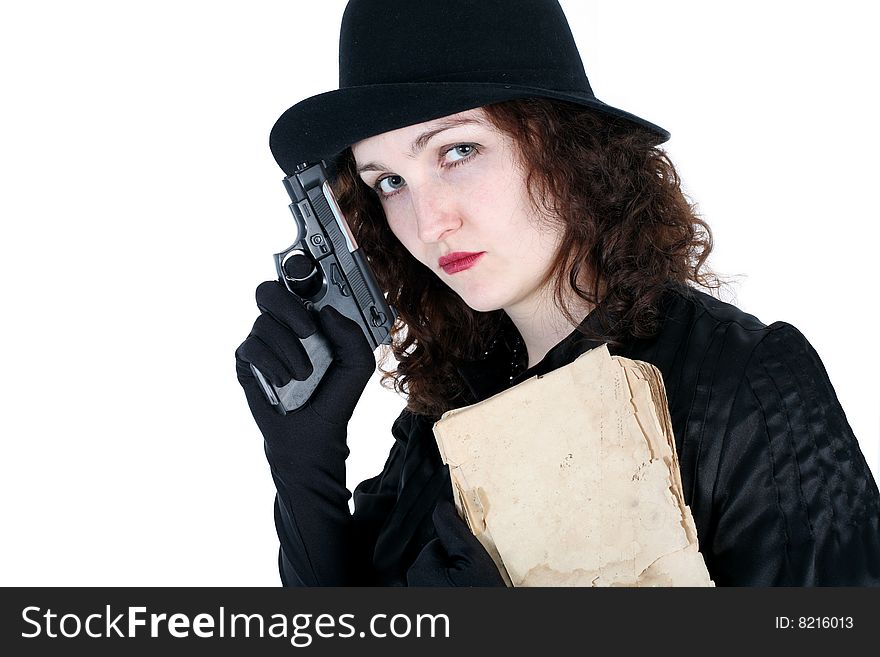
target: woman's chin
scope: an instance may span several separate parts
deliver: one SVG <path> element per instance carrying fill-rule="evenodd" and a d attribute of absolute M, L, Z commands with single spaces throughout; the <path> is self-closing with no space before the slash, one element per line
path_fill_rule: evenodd
<path fill-rule="evenodd" d="M 467 306 L 473 310 L 479 312 L 492 312 L 502 308 L 502 304 L 494 300 L 481 298 L 475 298 L 461 297 Z"/>

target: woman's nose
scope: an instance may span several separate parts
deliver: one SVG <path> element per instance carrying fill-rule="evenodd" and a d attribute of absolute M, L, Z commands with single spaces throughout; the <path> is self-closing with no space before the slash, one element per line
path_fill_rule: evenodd
<path fill-rule="evenodd" d="M 446 238 L 448 234 L 455 231 L 461 224 L 461 218 L 456 200 L 450 189 L 443 182 L 429 182 L 421 185 L 416 189 L 410 189 L 410 195 L 417 224 L 419 237 L 424 243 L 434 243 Z"/>

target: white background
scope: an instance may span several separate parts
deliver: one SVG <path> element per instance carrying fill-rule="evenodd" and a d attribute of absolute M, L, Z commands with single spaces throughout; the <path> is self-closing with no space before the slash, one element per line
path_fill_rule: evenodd
<path fill-rule="evenodd" d="M 0 584 L 9 585 L 277 585 L 277 543 L 272 517 L 273 488 L 258 433 L 234 374 L 234 352 L 257 315 L 252 293 L 259 282 L 274 277 L 271 254 L 289 245 L 292 232 L 281 175 L 268 149 L 268 131 L 283 109 L 307 96 L 335 88 L 338 28 L 344 2 L 51 2 L 5 3 L 0 18 L 0 169 L 2 232 L 2 416 Z M 597 96 L 671 130 L 668 151 L 717 239 L 710 265 L 738 282 L 726 297 L 767 323 L 782 319 L 796 325 L 818 350 L 874 474 L 880 462 L 876 309 L 878 102 L 874 91 L 879 51 L 868 2 L 583 2 L 563 1 Z M 380 470 L 391 443 L 390 426 L 404 402 L 375 379 L 366 390 L 350 427 L 349 487 Z"/>

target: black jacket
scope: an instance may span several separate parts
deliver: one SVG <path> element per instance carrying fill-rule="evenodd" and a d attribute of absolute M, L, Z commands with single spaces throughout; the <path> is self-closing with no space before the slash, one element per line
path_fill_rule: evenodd
<path fill-rule="evenodd" d="M 666 388 L 686 502 L 691 508 L 708 571 L 717 585 L 768 586 L 880 585 L 880 494 L 817 353 L 795 326 L 779 321 L 767 326 L 734 306 L 689 287 L 670 286 L 662 301 L 662 326 L 655 337 L 609 348 L 610 354 L 650 362 L 661 371 Z M 432 432 L 433 420 L 404 410 L 391 427 L 394 441 L 382 473 L 359 484 L 354 491 L 351 556 L 362 576 L 351 584 L 406 585 L 406 572 L 425 544 L 436 535 L 430 515 L 440 495 L 452 500 L 448 468 L 442 464 Z M 473 404 L 530 377 L 552 371 L 597 345 L 575 330 L 546 354 L 541 362 L 510 380 L 510 344 L 517 332 L 509 321 L 499 334 L 498 346 L 481 360 L 460 365 L 459 370 L 470 390 Z M 280 560 L 283 583 L 296 582 L 284 552 L 294 550 L 295 526 L 278 526 L 282 540 Z M 596 317 L 588 314 L 583 323 L 590 324 Z"/>

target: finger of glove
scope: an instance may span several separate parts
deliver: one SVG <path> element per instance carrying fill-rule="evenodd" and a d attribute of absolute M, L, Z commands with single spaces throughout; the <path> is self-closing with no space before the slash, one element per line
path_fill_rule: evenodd
<path fill-rule="evenodd" d="M 305 338 L 313 334 L 317 329 L 313 316 L 307 308 L 301 298 L 288 290 L 284 286 L 279 280 L 262 282 L 256 289 L 256 302 L 259 309 L 275 318 L 278 322 L 292 330 L 298 338 Z"/>
<path fill-rule="evenodd" d="M 375 357 L 366 337 L 358 324 L 342 314 L 331 306 L 324 306 L 318 313 L 322 333 L 327 339 L 333 352 L 333 361 L 323 378 L 311 401 L 312 408 L 321 416 L 331 422 L 339 424 L 348 422 L 361 395 L 376 367 Z"/>
<path fill-rule="evenodd" d="M 443 544 L 447 557 L 447 576 L 457 586 L 507 586 L 492 558 L 459 515 L 453 503 L 444 498 L 438 501 L 432 516 L 439 539 Z"/>
<path fill-rule="evenodd" d="M 236 351 L 235 355 L 236 367 L 236 374 L 241 385 L 246 386 L 252 384 L 255 378 L 250 368 L 250 363 L 239 356 L 239 351 L 240 347 Z"/>
<path fill-rule="evenodd" d="M 448 570 L 448 558 L 439 538 L 434 538 L 425 545 L 412 565 L 407 572 L 407 586 L 453 586 Z"/>
<path fill-rule="evenodd" d="M 294 369 L 288 361 L 278 355 L 278 351 L 269 346 L 258 337 L 251 334 L 235 352 L 236 366 L 239 381 L 244 386 L 254 374 L 249 370 L 251 365 L 257 368 L 264 377 L 273 385 L 278 388 L 285 385 L 292 379 L 302 380 L 300 378 L 304 369 L 310 369 L 311 365 L 307 364 L 299 367 L 299 370 Z"/>
<path fill-rule="evenodd" d="M 276 320 L 273 316 L 264 313 L 259 316 L 252 327 L 251 336 L 258 338 L 283 365 L 289 374 L 280 382 L 270 379 L 274 385 L 283 385 L 293 378 L 301 381 L 306 379 L 311 375 L 313 368 L 300 338 L 290 329 Z M 253 363 L 259 367 L 258 363 Z"/>
<path fill-rule="evenodd" d="M 271 405 L 256 379 L 252 377 L 249 383 L 242 382 L 242 387 L 244 391 L 248 405 L 256 423 L 268 444 L 271 443 L 275 446 L 282 445 L 289 443 L 290 427 L 284 423 L 288 416 L 283 416 Z"/>
<path fill-rule="evenodd" d="M 454 558 L 462 558 L 470 560 L 473 555 L 485 550 L 473 534 L 467 524 L 459 515 L 453 503 L 444 498 L 439 500 L 434 510 L 432 517 L 438 537 L 442 542 L 447 554 Z"/>
<path fill-rule="evenodd" d="M 252 383 L 253 373 L 249 370 L 252 363 L 275 387 L 280 387 L 293 378 L 293 373 L 285 362 L 268 346 L 259 337 L 251 335 L 242 343 L 236 351 L 237 372 L 239 381 L 244 385 Z"/>

